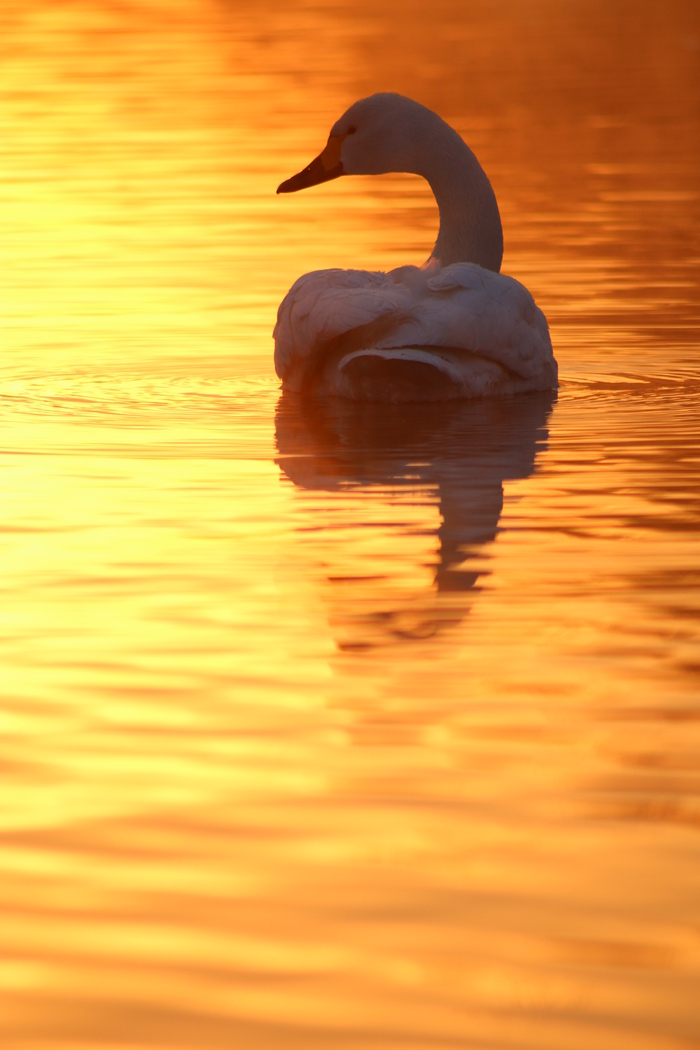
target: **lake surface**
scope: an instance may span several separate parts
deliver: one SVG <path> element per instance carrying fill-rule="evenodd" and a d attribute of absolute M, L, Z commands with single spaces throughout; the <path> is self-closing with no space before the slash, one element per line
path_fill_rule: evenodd
<path fill-rule="evenodd" d="M 2 356 L 0 360 L 2 809 L 0 970 L 6 1050 L 191 1050 L 330 1047 L 363 1050 L 686 1050 L 700 1043 L 700 9 L 693 0 L 646 4 L 605 0 L 258 4 L 209 0 L 97 3 L 30 0 L 2 11 Z M 438 230 L 429 188 L 414 176 L 346 179 L 286 198 L 274 188 L 317 155 L 333 122 L 354 99 L 385 88 L 416 97 L 454 124 L 479 156 L 498 195 L 506 235 L 504 270 L 526 283 L 549 319 L 562 384 L 557 395 L 396 411 L 283 398 L 271 363 L 276 305 L 299 273 L 332 265 L 385 269 L 427 258 Z"/>

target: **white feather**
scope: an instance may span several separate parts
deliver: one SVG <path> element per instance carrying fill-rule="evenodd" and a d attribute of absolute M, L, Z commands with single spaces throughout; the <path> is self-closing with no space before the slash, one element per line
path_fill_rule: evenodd
<path fill-rule="evenodd" d="M 426 399 L 479 396 L 550 389 L 557 385 L 557 370 L 546 320 L 526 288 L 513 279 L 468 263 L 456 263 L 435 274 L 412 267 L 389 273 L 331 270 L 311 272 L 297 280 L 279 308 L 275 332 L 275 366 L 286 390 L 302 391 L 309 384 L 319 393 L 366 399 L 373 399 L 368 373 L 371 358 L 383 362 L 381 382 L 377 381 L 376 400 Z M 338 339 L 381 320 L 387 327 L 367 345 L 362 345 L 362 330 L 356 334 L 360 344 L 343 353 L 337 346 Z M 421 364 L 423 377 L 410 392 L 400 378 L 408 363 Z M 348 365 L 364 358 L 363 383 L 353 383 Z M 394 397 L 387 393 L 388 361 L 392 361 L 398 387 Z M 432 391 L 427 366 L 451 380 L 449 390 L 441 379 Z"/>

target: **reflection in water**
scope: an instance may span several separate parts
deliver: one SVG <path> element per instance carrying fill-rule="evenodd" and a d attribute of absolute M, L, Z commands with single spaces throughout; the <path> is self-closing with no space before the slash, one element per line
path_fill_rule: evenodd
<path fill-rule="evenodd" d="M 389 576 L 389 564 L 413 553 L 410 546 L 395 544 L 385 552 L 385 560 L 370 574 L 331 575 L 328 579 L 335 585 L 333 606 L 340 610 L 336 618 L 350 634 L 340 647 L 364 647 L 394 638 L 424 637 L 448 623 L 458 622 L 469 609 L 470 593 L 485 570 L 483 547 L 495 539 L 503 506 L 503 481 L 527 478 L 534 470 L 536 453 L 547 443 L 546 423 L 555 398 L 551 391 L 518 397 L 481 399 L 448 404 L 372 405 L 337 399 L 309 400 L 285 393 L 279 400 L 276 417 L 277 464 L 299 489 L 361 494 L 361 503 L 354 507 L 354 521 L 372 523 L 367 502 L 425 507 L 425 518 L 434 521 L 433 506 L 439 510 L 439 523 L 418 522 L 411 528 L 438 539 L 432 578 L 407 595 L 405 587 L 388 597 L 381 585 Z"/>

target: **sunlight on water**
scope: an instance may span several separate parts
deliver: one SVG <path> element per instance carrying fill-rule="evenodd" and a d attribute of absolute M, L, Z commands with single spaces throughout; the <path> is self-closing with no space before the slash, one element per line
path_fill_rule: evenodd
<path fill-rule="evenodd" d="M 269 1047 L 680 1050 L 700 1041 L 699 764 L 700 459 L 699 12 L 692 0 L 657 5 L 549 0 L 416 4 L 254 4 L 196 0 L 108 3 L 30 1 L 3 11 L 2 345 L 0 415 L 2 466 L 2 923 L 3 1047 L 26 1050 Z M 411 176 L 345 179 L 290 197 L 275 197 L 276 185 L 310 161 L 349 102 L 379 89 L 401 90 L 437 110 L 465 136 L 491 177 L 504 218 L 506 272 L 524 280 L 549 318 L 562 384 L 557 396 L 383 410 L 281 397 L 273 370 L 271 329 L 280 298 L 300 273 L 329 265 L 387 269 L 426 258 L 436 235 L 437 211 L 426 185 Z"/>

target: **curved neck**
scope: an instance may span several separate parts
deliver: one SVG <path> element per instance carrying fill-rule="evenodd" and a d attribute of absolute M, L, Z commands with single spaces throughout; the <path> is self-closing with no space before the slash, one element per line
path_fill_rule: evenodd
<path fill-rule="evenodd" d="M 474 154 L 455 131 L 437 117 L 420 147 L 414 171 L 428 180 L 436 199 L 440 215 L 439 233 L 429 261 L 436 260 L 442 267 L 461 261 L 474 263 L 499 273 L 503 254 L 503 236 L 499 210 L 491 184 Z"/>

